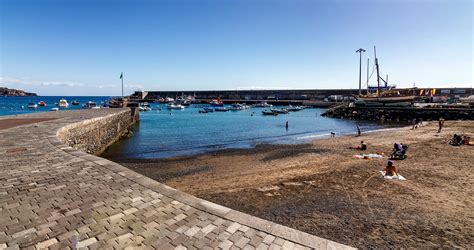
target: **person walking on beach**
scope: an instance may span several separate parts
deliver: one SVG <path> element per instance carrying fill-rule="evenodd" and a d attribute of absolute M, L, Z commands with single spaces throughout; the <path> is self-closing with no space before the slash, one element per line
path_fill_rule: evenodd
<path fill-rule="evenodd" d="M 421 117 L 418 119 L 418 127 L 424 126 L 423 125 L 423 121 Z"/>
<path fill-rule="evenodd" d="M 357 125 L 357 136 L 361 136 L 361 131 L 359 125 Z"/>
<path fill-rule="evenodd" d="M 289 125 L 287 120 L 285 126 L 286 130 L 288 130 Z"/>
<path fill-rule="evenodd" d="M 412 130 L 415 130 L 416 128 L 416 120 L 414 117 L 412 120 Z"/>
<path fill-rule="evenodd" d="M 444 119 L 442 118 L 440 118 L 438 123 L 439 125 L 438 133 L 440 133 L 444 125 Z"/>

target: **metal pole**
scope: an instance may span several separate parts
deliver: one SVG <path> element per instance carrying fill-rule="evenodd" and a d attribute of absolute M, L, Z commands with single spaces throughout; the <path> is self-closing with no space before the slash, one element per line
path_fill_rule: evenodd
<path fill-rule="evenodd" d="M 361 53 L 359 53 L 360 55 L 359 71 L 359 97 L 361 94 Z"/>
<path fill-rule="evenodd" d="M 367 83 L 366 81 L 367 85 L 367 94 L 368 96 L 369 82 L 369 58 L 367 58 L 367 79 L 366 77 Z"/>
<path fill-rule="evenodd" d="M 361 48 L 360 48 L 355 52 L 360 54 L 359 67 L 359 93 L 358 93 L 360 97 L 361 93 L 361 58 L 362 52 L 365 52 L 365 50 Z"/>

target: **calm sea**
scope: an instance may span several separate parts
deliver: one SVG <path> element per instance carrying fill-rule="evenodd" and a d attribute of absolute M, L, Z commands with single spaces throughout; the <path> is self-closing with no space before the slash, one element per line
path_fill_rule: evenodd
<path fill-rule="evenodd" d="M 191 155 L 229 148 L 250 148 L 262 143 L 285 144 L 303 143 L 322 137 L 329 136 L 332 130 L 338 135 L 356 133 L 356 121 L 321 117 L 320 115 L 325 109 L 309 109 L 276 116 L 265 116 L 261 115 L 262 108 L 254 108 L 241 111 L 216 112 L 204 114 L 198 113 L 199 108 L 192 106 L 183 110 L 167 110 L 165 105 L 161 105 L 162 111 L 154 110 L 140 113 L 140 121 L 135 127 L 135 132 L 134 136 L 114 144 L 104 153 L 104 157 L 112 159 L 141 158 L 141 159 L 162 158 Z M 363 131 L 375 130 L 387 127 L 386 125 L 364 122 L 358 122 Z M 286 120 L 289 124 L 289 129 L 285 129 Z"/>
<path fill-rule="evenodd" d="M 203 114 L 198 113 L 199 107 L 193 105 L 183 110 L 167 110 L 165 105 L 151 104 L 153 108 L 161 107 L 162 111 L 156 110 L 140 113 L 140 121 L 134 128 L 134 136 L 115 143 L 104 153 L 104 157 L 114 159 L 139 158 L 143 159 L 172 157 L 198 154 L 222 149 L 235 148 L 250 148 L 262 143 L 289 144 L 302 143 L 322 137 L 328 136 L 332 131 L 338 135 L 355 133 L 357 124 L 365 131 L 375 130 L 387 127 L 387 125 L 367 122 L 358 122 L 350 120 L 327 118 L 319 116 L 325 109 L 309 109 L 276 116 L 265 116 L 261 115 L 262 108 L 255 108 L 239 111 L 218 112 Z M 34 112 L 48 112 L 62 97 L 0 97 L 0 115 L 10 115 Z M 108 100 L 110 97 L 97 97 L 64 97 L 70 104 L 74 99 L 82 103 L 89 101 L 99 102 Z M 29 101 L 37 103 L 43 101 L 47 102 L 47 107 L 39 107 L 35 110 L 26 108 Z M 81 105 L 76 106 L 70 105 L 68 109 L 81 109 Z M 289 129 L 285 129 L 286 120 L 289 124 Z"/>
<path fill-rule="evenodd" d="M 34 97 L 0 97 L 0 116 L 22 114 L 36 112 L 41 112 L 50 111 L 51 107 L 52 108 L 57 106 L 53 105 L 63 98 L 67 100 L 70 106 L 66 109 L 78 109 L 82 108 L 82 104 L 91 101 L 96 102 L 98 105 L 102 102 L 104 102 L 110 99 L 110 97 L 102 96 L 69 96 L 65 97 L 59 96 L 38 96 Z M 41 101 L 46 102 L 47 106 L 43 107 L 38 106 L 37 109 L 28 109 L 27 106 L 29 102 L 37 103 Z M 78 105 L 70 105 L 75 100 L 81 103 Z"/>

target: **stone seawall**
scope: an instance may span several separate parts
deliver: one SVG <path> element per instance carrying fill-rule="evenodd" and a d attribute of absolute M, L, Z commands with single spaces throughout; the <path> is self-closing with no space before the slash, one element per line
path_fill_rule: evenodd
<path fill-rule="evenodd" d="M 129 109 L 120 112 L 101 117 L 91 119 L 65 126 L 58 130 L 57 135 L 63 142 L 76 149 L 92 154 L 98 155 L 104 151 L 109 146 L 116 141 L 123 135 L 129 132 L 129 128 L 138 121 L 138 113 L 136 109 Z"/>

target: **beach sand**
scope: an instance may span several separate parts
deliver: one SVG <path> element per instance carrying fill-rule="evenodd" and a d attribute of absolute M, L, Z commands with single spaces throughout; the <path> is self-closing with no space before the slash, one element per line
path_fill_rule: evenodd
<path fill-rule="evenodd" d="M 319 236 L 356 247 L 437 247 L 441 246 L 474 248 L 474 146 L 451 147 L 448 142 L 454 133 L 468 134 L 474 139 L 474 121 L 446 121 L 442 133 L 437 133 L 437 123 L 433 122 L 415 130 L 403 128 L 364 134 L 360 137 L 348 136 L 316 140 L 310 143 L 297 145 L 260 145 L 253 149 L 237 150 L 228 150 L 196 156 L 156 160 L 122 160 L 116 161 L 138 172 L 178 189 L 225 206 Z M 365 153 L 383 152 L 389 155 L 395 141 L 409 144 L 408 159 L 401 161 L 395 161 L 395 165 L 407 181 L 384 180 L 379 172 L 384 169 L 388 158 L 367 160 L 352 158 L 359 151 L 348 149 L 362 140 L 366 141 L 368 149 Z"/>

